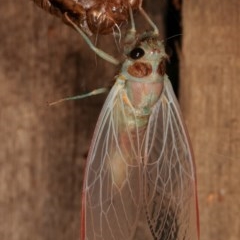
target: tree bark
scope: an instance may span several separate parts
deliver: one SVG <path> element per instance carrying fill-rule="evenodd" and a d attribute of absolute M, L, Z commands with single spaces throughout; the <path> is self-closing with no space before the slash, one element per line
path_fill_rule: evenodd
<path fill-rule="evenodd" d="M 200 217 L 201 239 L 205 240 L 212 239 L 223 240 L 227 239 L 238 240 L 240 235 L 240 222 L 239 218 L 240 212 L 240 193 L 239 189 L 240 183 L 239 173 L 240 165 L 240 118 L 239 114 L 240 110 L 239 97 L 240 83 L 239 79 L 240 73 L 240 35 L 238 31 L 240 23 L 240 2 L 237 0 L 228 1 L 206 0 L 197 1 L 189 0 L 184 2 L 183 13 L 183 26 L 184 30 L 183 39 L 183 49 L 180 98 L 183 111 L 191 137 L 195 154 L 197 167 L 200 210 Z"/>
<path fill-rule="evenodd" d="M 80 211 L 83 170 L 93 131 L 98 115 L 104 100 L 104 96 L 97 96 L 79 101 L 73 101 L 51 107 L 47 107 L 47 102 L 78 94 L 108 85 L 114 76 L 115 68 L 95 56 L 89 49 L 78 34 L 59 20 L 49 15 L 37 7 L 30 1 L 18 1 L 10 0 L 1 2 L 0 12 L 1 20 L 0 30 L 1 34 L 0 63 L 0 130 L 1 136 L 0 167 L 0 240 L 53 240 L 80 239 Z M 113 37 L 105 37 L 104 40 L 107 46 L 115 46 Z"/>

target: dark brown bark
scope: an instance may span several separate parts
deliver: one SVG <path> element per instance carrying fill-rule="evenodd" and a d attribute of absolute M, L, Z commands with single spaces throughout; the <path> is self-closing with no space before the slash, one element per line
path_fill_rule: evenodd
<path fill-rule="evenodd" d="M 0 240 L 28 240 L 79 239 L 80 227 L 80 211 L 83 168 L 95 124 L 105 96 L 98 96 L 80 101 L 73 101 L 51 107 L 47 107 L 47 101 L 53 101 L 63 97 L 74 95 L 107 85 L 113 79 L 115 68 L 101 60 L 95 59 L 95 55 L 91 52 L 78 34 L 55 18 L 44 12 L 29 1 L 10 1 L 1 2 L 0 12 L 1 20 L 0 31 L 1 35 L 0 62 L 0 130 L 1 135 L 0 160 L 1 165 L 0 170 Z M 113 45 L 114 40 L 111 36 L 104 39 L 108 46 Z"/>
<path fill-rule="evenodd" d="M 183 40 L 183 47 L 181 83 L 181 104 L 193 144 L 193 148 L 195 152 L 198 177 L 200 210 L 201 235 L 201 239 L 206 240 L 212 239 L 223 240 L 228 239 L 235 240 L 239 239 L 240 233 L 240 222 L 239 218 L 240 212 L 240 193 L 239 189 L 240 183 L 239 171 L 240 167 L 240 118 L 239 114 L 240 110 L 239 97 L 240 83 L 239 79 L 240 73 L 240 35 L 238 30 L 240 23 L 240 2 L 237 0 L 230 1 L 204 0 L 199 1 L 188 0 L 184 1 L 183 18 L 183 25 L 184 29 Z"/>

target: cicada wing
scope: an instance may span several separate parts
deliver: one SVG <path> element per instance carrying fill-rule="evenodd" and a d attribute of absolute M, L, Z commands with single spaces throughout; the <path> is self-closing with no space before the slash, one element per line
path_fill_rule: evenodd
<path fill-rule="evenodd" d="M 177 101 L 173 92 L 171 84 L 167 78 L 164 79 L 164 88 L 161 96 L 154 108 L 149 120 L 148 128 L 146 132 L 145 151 L 145 169 L 144 173 L 145 179 L 145 192 L 144 194 L 146 206 L 146 212 L 149 226 L 154 237 L 153 239 L 182 240 L 198 240 L 198 214 L 196 190 L 196 179 L 194 162 L 188 136 L 180 111 Z"/>
<path fill-rule="evenodd" d="M 142 175 L 140 172 L 138 151 L 139 145 L 135 138 L 136 129 L 130 127 L 126 122 L 128 121 L 125 107 L 124 106 L 121 86 L 116 82 L 109 95 L 100 114 L 92 142 L 86 168 L 83 192 L 82 221 L 82 234 L 84 240 L 105 240 L 128 239 L 133 233 L 136 223 L 137 216 L 139 212 L 140 187 L 141 181 L 140 176 Z"/>

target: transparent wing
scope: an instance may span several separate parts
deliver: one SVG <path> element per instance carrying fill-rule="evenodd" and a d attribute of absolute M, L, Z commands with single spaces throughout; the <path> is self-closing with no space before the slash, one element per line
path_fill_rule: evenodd
<path fill-rule="evenodd" d="M 148 127 L 146 132 L 145 151 L 144 187 L 144 195 L 146 207 L 146 214 L 148 219 L 148 223 L 154 239 L 163 240 L 198 240 L 198 215 L 196 189 L 195 167 L 187 133 L 183 123 L 179 107 L 170 83 L 167 77 L 164 81 L 164 89 L 160 99 L 156 105 L 150 117 Z"/>
<path fill-rule="evenodd" d="M 195 173 L 192 155 L 186 131 L 182 121 L 179 108 L 168 79 L 165 79 L 162 95 L 154 107 L 151 115 L 145 127 L 136 127 L 138 121 L 134 115 L 135 111 L 128 106 L 124 95 L 125 91 L 120 84 L 116 82 L 105 103 L 97 124 L 88 159 L 83 194 L 83 240 L 156 240 L 193 240 L 198 239 Z"/>
<path fill-rule="evenodd" d="M 109 94 L 99 118 L 93 138 L 86 168 L 86 173 L 83 193 L 82 222 L 83 240 L 101 240 L 132 239 L 131 236 L 133 235 L 139 213 L 139 202 L 142 198 L 140 189 L 142 185 L 142 178 L 141 167 L 139 167 L 139 161 L 141 161 L 141 157 L 139 153 L 140 144 L 138 140 L 140 138 L 139 133 L 139 129 L 136 129 L 131 123 L 135 119 L 130 119 L 127 112 L 132 110 L 125 108 L 123 95 L 124 91 L 117 81 Z"/>

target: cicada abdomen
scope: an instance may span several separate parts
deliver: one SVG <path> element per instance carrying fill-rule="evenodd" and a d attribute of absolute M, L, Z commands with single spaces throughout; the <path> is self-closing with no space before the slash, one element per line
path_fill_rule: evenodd
<path fill-rule="evenodd" d="M 127 22 L 129 14 L 129 8 L 134 10 L 138 9 L 141 5 L 141 0 L 33 0 L 36 4 L 45 10 L 52 14 L 62 18 L 66 22 L 64 17 L 66 13 L 71 20 L 80 28 L 89 35 L 96 34 L 108 34 L 113 32 L 115 28 L 119 28 L 124 22 Z"/>

